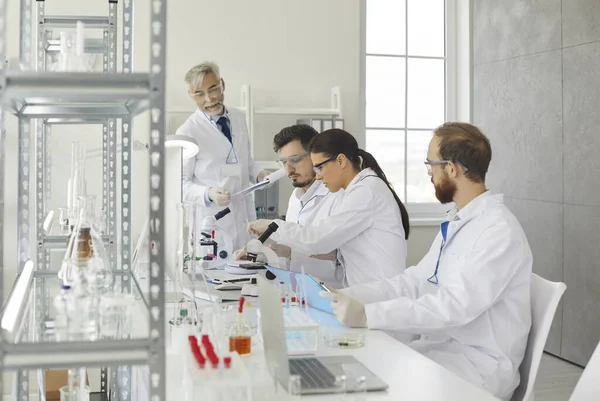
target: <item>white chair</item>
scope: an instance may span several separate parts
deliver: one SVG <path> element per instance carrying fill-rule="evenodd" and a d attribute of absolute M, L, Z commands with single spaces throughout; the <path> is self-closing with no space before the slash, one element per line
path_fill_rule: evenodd
<path fill-rule="evenodd" d="M 520 368 L 521 381 L 514 394 L 511 401 L 534 401 L 534 386 L 542 356 L 551 325 L 559 302 L 566 288 L 565 284 L 561 282 L 552 282 L 542 278 L 536 274 L 532 274 L 531 291 L 531 302 L 532 324 L 523 361 Z"/>
<path fill-rule="evenodd" d="M 599 343 L 590 359 L 577 383 L 577 384 L 569 400 L 570 401 L 584 401 L 597 400 L 600 393 L 600 343 Z"/>

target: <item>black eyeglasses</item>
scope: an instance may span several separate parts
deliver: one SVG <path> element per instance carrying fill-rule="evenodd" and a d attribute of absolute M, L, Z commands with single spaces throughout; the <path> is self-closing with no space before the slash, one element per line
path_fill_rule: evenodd
<path fill-rule="evenodd" d="M 320 175 L 323 167 L 324 167 L 324 165 L 336 159 L 338 157 L 336 156 L 334 157 L 332 157 L 318 164 L 313 166 L 313 170 L 315 173 Z"/>

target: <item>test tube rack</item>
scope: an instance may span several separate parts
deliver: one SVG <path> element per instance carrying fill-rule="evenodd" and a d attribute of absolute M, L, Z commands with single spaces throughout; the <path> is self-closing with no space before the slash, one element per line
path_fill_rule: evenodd
<path fill-rule="evenodd" d="M 292 307 L 288 308 L 284 308 L 284 323 L 287 347 L 289 355 L 306 355 L 315 354 L 317 350 L 318 340 L 318 334 L 319 326 L 308 314 L 303 308 L 297 307 Z"/>
<path fill-rule="evenodd" d="M 190 335 L 188 338 L 190 346 L 190 352 L 186 353 L 184 381 L 183 385 L 185 389 L 185 401 L 214 401 L 218 400 L 237 401 L 252 401 L 251 380 L 250 375 L 240 355 L 236 352 L 221 352 L 221 356 L 216 354 L 210 336 L 202 335 L 200 342 L 196 336 Z"/>

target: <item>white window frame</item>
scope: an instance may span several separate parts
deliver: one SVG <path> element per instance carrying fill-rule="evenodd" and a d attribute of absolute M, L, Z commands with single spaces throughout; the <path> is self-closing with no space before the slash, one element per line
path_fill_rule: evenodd
<path fill-rule="evenodd" d="M 472 1 L 454 0 L 445 0 L 446 4 L 445 17 L 445 57 L 446 61 L 445 116 L 445 121 L 456 121 L 471 122 L 472 110 L 472 67 L 472 46 L 471 29 Z M 418 225 L 436 225 L 441 222 L 452 205 L 443 205 L 439 203 L 407 202 L 406 206 L 412 222 Z M 367 57 L 366 46 L 366 18 L 367 0 L 361 0 L 360 49 L 360 117 L 364 140 L 366 144 L 366 61 Z M 426 174 L 425 165 L 422 172 Z"/>

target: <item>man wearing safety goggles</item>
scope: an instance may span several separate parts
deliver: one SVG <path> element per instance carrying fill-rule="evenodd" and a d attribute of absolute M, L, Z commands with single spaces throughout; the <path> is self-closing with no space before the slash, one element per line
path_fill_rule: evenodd
<path fill-rule="evenodd" d="M 273 145 L 274 151 L 278 153 L 278 163 L 285 171 L 295 189 L 290 197 L 287 211 L 285 216 L 286 220 L 303 225 L 309 225 L 329 215 L 336 195 L 331 193 L 321 181 L 316 180 L 316 176 L 308 149 L 311 142 L 319 134 L 311 125 L 299 124 L 283 128 L 274 138 Z M 284 257 L 290 260 L 290 269 L 299 272 L 303 266 L 305 272 L 314 276 L 334 288 L 342 288 L 343 273 L 336 277 L 335 263 L 325 255 L 319 256 L 301 255 L 285 245 L 273 244 L 270 246 L 280 257 Z M 243 258 L 244 251 L 236 253 L 238 258 Z"/>

